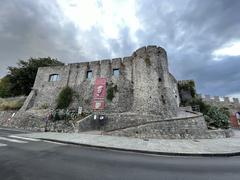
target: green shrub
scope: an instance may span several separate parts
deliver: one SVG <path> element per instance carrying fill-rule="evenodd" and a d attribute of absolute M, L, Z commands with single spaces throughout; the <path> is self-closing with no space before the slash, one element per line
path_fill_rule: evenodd
<path fill-rule="evenodd" d="M 201 98 L 196 97 L 194 98 L 193 98 L 189 101 L 185 102 L 185 105 L 188 106 L 192 106 L 199 105 L 200 111 L 202 113 L 203 113 L 205 120 L 207 124 L 208 128 L 212 128 L 212 127 L 216 128 L 220 128 L 225 129 L 229 128 L 229 121 L 230 113 L 228 110 L 228 108 L 223 107 L 219 108 L 214 106 L 212 106 L 204 102 L 203 101 Z"/>
<path fill-rule="evenodd" d="M 212 127 L 225 129 L 229 128 L 229 116 L 227 115 L 228 113 L 225 108 L 220 108 L 213 106 L 212 106 L 206 114 L 205 117 L 205 119 L 207 123 L 208 127 Z"/>
<path fill-rule="evenodd" d="M 67 86 L 63 88 L 59 94 L 57 100 L 57 109 L 64 109 L 68 107 L 72 101 L 74 92 L 70 87 Z"/>
<path fill-rule="evenodd" d="M 188 106 L 193 106 L 198 105 L 200 109 L 200 112 L 204 114 L 206 114 L 209 110 L 211 106 L 202 101 L 202 99 L 200 98 L 194 97 L 196 98 L 194 98 L 189 101 L 185 102 L 185 105 Z"/>
<path fill-rule="evenodd" d="M 112 100 L 115 96 L 115 94 L 118 90 L 117 89 L 117 85 L 113 85 L 112 83 L 108 85 L 107 90 L 107 100 L 112 101 Z"/>

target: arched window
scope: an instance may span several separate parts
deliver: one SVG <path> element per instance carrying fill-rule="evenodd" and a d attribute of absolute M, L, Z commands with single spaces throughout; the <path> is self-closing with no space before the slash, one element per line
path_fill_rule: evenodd
<path fill-rule="evenodd" d="M 59 74 L 51 74 L 49 77 L 49 82 L 58 81 L 60 80 L 60 78 Z"/>

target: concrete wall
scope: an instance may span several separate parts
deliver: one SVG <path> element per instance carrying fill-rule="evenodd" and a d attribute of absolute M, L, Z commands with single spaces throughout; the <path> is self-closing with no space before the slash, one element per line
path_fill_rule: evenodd
<path fill-rule="evenodd" d="M 92 107 L 91 107 L 94 83 L 97 77 L 103 77 L 107 78 L 107 85 L 117 87 L 117 90 L 114 94 L 112 101 L 105 99 L 106 105 L 105 112 L 136 112 L 142 114 L 153 114 L 162 115 L 164 118 L 176 116 L 178 109 L 179 101 L 179 97 L 177 89 L 177 83 L 174 77 L 168 72 L 168 64 L 166 51 L 163 48 L 155 46 L 149 46 L 138 49 L 134 52 L 132 56 L 128 57 L 87 62 L 70 64 L 63 66 L 45 67 L 39 68 L 33 89 L 35 92 L 36 97 L 34 98 L 33 107 L 38 108 L 44 105 L 54 108 L 56 104 L 56 99 L 59 93 L 64 86 L 70 86 L 77 92 L 78 96 L 74 98 L 74 102 L 71 104 L 71 108 L 83 107 L 83 111 L 88 112 L 92 112 Z M 52 74 L 60 74 L 60 81 L 49 82 L 49 76 Z M 113 76 L 113 69 L 120 69 L 120 76 L 118 77 Z M 86 76 L 88 70 L 92 70 L 93 74 L 92 79 L 87 79 Z"/>

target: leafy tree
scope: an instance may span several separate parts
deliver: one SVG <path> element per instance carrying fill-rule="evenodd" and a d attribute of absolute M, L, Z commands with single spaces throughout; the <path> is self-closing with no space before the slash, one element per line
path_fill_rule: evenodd
<path fill-rule="evenodd" d="M 230 113 L 228 109 L 228 108 L 223 107 L 219 108 L 214 106 L 212 106 L 203 101 L 201 98 L 196 95 L 195 85 L 193 81 L 189 81 L 185 83 L 180 83 L 178 84 L 178 88 L 180 93 L 181 103 L 181 105 L 186 106 L 193 106 L 198 105 L 201 113 L 203 113 L 205 120 L 207 123 L 208 128 L 221 128 L 225 129 L 229 128 L 229 121 Z M 191 96 L 187 98 L 185 96 L 184 98 L 184 93 L 190 94 Z"/>
<path fill-rule="evenodd" d="M 230 112 L 227 112 L 227 110 L 223 108 L 219 108 L 215 106 L 212 106 L 206 114 L 205 117 L 205 119 L 208 125 L 208 127 L 222 128 L 226 129 L 229 128 L 229 116 L 227 114 Z"/>
<path fill-rule="evenodd" d="M 10 91 L 11 85 L 9 75 L 7 75 L 1 79 L 0 80 L 0 97 L 3 98 L 9 97 L 11 96 L 11 92 Z"/>
<path fill-rule="evenodd" d="M 31 58 L 26 61 L 20 59 L 17 65 L 19 66 L 17 67 L 9 67 L 9 74 L 7 75 L 9 79 L 10 83 L 10 92 L 12 96 L 24 95 L 28 95 L 29 94 L 34 83 L 38 68 L 40 67 L 51 66 L 55 66 L 64 65 L 64 64 L 56 59 L 53 59 L 49 57 L 45 58 Z"/>

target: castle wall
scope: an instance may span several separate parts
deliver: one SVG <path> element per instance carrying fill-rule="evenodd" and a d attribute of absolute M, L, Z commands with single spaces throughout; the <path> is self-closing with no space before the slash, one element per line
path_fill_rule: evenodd
<path fill-rule="evenodd" d="M 56 104 L 55 102 L 56 94 L 58 94 L 64 86 L 66 86 L 68 82 L 69 72 L 69 66 L 54 66 L 52 67 L 40 67 L 38 70 L 33 89 L 36 91 L 36 96 L 34 102 L 34 107 L 40 107 L 44 105 L 46 105 L 54 107 Z M 52 82 L 49 81 L 49 75 L 51 75 L 52 74 L 59 74 L 60 76 L 60 81 L 56 81 Z"/>
<path fill-rule="evenodd" d="M 219 107 L 225 107 L 229 109 L 231 114 L 234 115 L 235 115 L 236 112 L 240 112 L 240 102 L 238 98 L 234 98 L 224 97 L 216 96 L 204 95 L 200 94 L 197 96 L 201 97 L 203 101 L 211 105 Z"/>
<path fill-rule="evenodd" d="M 134 94 L 133 111 L 140 113 L 145 113 L 162 115 L 163 118 L 177 116 L 177 106 L 174 94 L 173 93 L 173 87 L 171 86 L 170 77 L 168 70 L 168 65 L 166 51 L 159 47 L 152 46 L 148 46 L 137 50 L 134 54 L 133 61 L 133 72 L 134 90 Z"/>
<path fill-rule="evenodd" d="M 179 99 L 177 88 L 177 83 L 175 79 L 168 71 L 167 55 L 164 49 L 154 46 L 147 46 L 139 49 L 129 57 L 110 59 L 95 61 L 70 64 L 63 66 L 45 67 L 39 68 L 33 89 L 36 91 L 36 97 L 34 101 L 34 107 L 38 108 L 46 104 L 50 107 L 55 107 L 56 103 L 56 98 L 63 87 L 68 86 L 74 89 L 78 96 L 76 96 L 70 108 L 76 108 L 79 106 L 83 107 L 83 111 L 90 112 L 92 111 L 92 98 L 94 85 L 97 78 L 102 77 L 107 78 L 107 88 L 111 88 L 114 87 L 114 96 L 112 100 L 105 98 L 105 112 L 132 112 L 163 115 L 163 118 L 177 116 L 178 103 Z M 49 76 L 52 74 L 59 74 L 60 78 L 60 81 L 49 82 Z M 113 69 L 119 69 L 119 76 L 115 77 L 113 74 Z M 90 69 L 92 72 L 92 78 L 87 80 L 87 73 Z"/>

